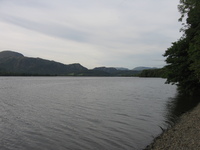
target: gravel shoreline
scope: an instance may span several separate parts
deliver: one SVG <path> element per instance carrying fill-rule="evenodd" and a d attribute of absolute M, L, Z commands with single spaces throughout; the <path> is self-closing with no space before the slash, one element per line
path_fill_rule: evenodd
<path fill-rule="evenodd" d="M 146 147 L 145 150 L 200 150 L 200 104 L 198 104 L 194 109 L 190 111 L 183 114 L 178 120 L 173 127 L 163 132 L 160 136 L 155 139 L 153 143 Z"/>

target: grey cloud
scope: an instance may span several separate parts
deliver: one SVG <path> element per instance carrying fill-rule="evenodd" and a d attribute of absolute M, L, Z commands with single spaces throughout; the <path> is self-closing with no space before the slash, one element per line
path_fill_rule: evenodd
<path fill-rule="evenodd" d="M 8 0 L 10 1 L 6 0 L 0 0 L 0 3 L 8 4 L 12 4 L 18 6 L 30 7 L 34 8 L 38 7 L 36 8 L 40 7 L 38 8 L 44 8 L 49 6 L 42 1 L 44 0 L 37 1 L 39 0 L 16 0 L 18 1 L 14 0 Z"/>
<path fill-rule="evenodd" d="M 57 24 L 49 23 L 36 22 L 26 19 L 14 16 L 7 15 L 3 15 L 1 18 L 6 22 L 31 30 L 35 31 L 48 35 L 60 38 L 77 41 L 78 42 L 86 42 L 89 35 L 87 33 L 80 30 L 78 30 L 65 26 Z"/>

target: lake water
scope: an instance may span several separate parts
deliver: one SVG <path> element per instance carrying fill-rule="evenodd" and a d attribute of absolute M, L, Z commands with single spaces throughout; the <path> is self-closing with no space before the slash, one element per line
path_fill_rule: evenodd
<path fill-rule="evenodd" d="M 164 84 L 166 80 L 157 78 L 134 78 L 128 77 L 124 78 L 118 77 L 0 77 L 0 149 L 3 150 L 139 150 L 144 148 L 151 143 L 153 139 L 162 132 L 161 128 L 167 128 L 172 121 L 173 115 L 170 110 L 174 108 L 173 100 L 176 96 L 176 86 Z"/>

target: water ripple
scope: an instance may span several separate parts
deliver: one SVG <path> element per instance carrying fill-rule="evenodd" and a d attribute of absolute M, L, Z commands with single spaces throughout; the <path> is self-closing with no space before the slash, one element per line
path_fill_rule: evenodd
<path fill-rule="evenodd" d="M 124 149 L 128 150 L 137 149 L 141 149 L 151 142 L 152 136 L 157 135 L 161 132 L 158 126 L 166 122 L 165 115 L 165 103 L 169 97 L 173 97 L 173 86 L 164 84 L 165 80 L 161 79 L 120 78 L 77 78 L 67 78 L 63 77 L 47 78 L 34 77 L 26 78 L 12 78 L 3 80 L 3 77 L 0 81 L 0 92 L 1 96 L 0 101 L 0 149 L 5 150 L 53 150 L 57 149 L 62 150 L 96 150 L 109 149 L 120 150 Z"/>

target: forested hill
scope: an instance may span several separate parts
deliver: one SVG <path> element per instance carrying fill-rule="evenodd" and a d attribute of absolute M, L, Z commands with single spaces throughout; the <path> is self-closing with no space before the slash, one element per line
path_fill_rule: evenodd
<path fill-rule="evenodd" d="M 7 75 L 16 76 L 67 76 L 139 76 L 139 74 L 143 71 L 141 70 L 136 70 L 120 69 L 112 67 L 97 67 L 93 69 L 88 69 L 78 63 L 68 65 L 53 61 L 47 60 L 40 58 L 25 57 L 24 55 L 17 52 L 11 51 L 4 51 L 0 52 L 0 76 L 9 76 Z"/>
<path fill-rule="evenodd" d="M 4 51 L 0 52 L 0 74 L 3 75 L 10 75 L 8 74 L 15 75 L 67 75 L 76 73 L 84 71 L 87 71 L 88 69 L 79 64 L 71 64 L 67 65 L 53 61 L 37 58 L 26 57 L 19 53 L 11 51 Z"/>

